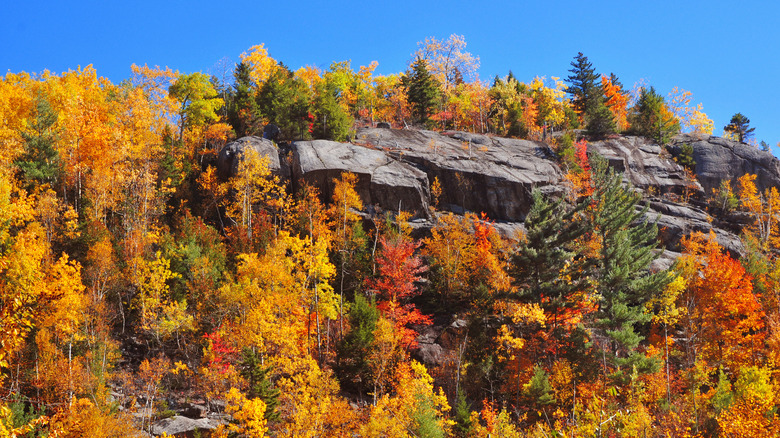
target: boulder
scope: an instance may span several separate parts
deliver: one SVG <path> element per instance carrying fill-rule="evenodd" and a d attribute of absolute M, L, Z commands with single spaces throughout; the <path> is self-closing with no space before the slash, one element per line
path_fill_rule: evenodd
<path fill-rule="evenodd" d="M 429 186 L 426 174 L 420 170 L 406 163 L 394 159 L 382 151 L 362 146 L 325 140 L 297 141 L 292 144 L 292 154 L 293 158 L 292 173 L 295 186 L 304 182 L 318 187 L 323 198 L 327 200 L 332 198 L 334 179 L 340 178 L 343 172 L 353 172 L 358 178 L 356 189 L 364 205 L 368 206 L 379 205 L 382 209 L 396 211 L 400 209 L 413 212 L 420 216 L 426 216 L 428 212 Z"/>
<path fill-rule="evenodd" d="M 169 434 L 170 436 L 181 437 L 210 436 L 211 430 L 218 428 L 220 421 L 206 418 L 193 419 L 182 416 L 173 416 L 173 417 L 162 419 L 157 421 L 152 424 L 152 433 L 155 435 Z"/>
<path fill-rule="evenodd" d="M 248 148 L 256 150 L 260 155 L 269 158 L 269 168 L 274 175 L 286 176 L 280 158 L 278 149 L 272 141 L 267 139 L 254 136 L 248 136 L 239 139 L 225 145 L 219 153 L 217 159 L 217 169 L 218 175 L 221 179 L 226 180 L 237 173 L 239 164 L 243 155 Z"/>
<path fill-rule="evenodd" d="M 714 136 L 698 134 L 681 134 L 674 138 L 670 150 L 675 155 L 680 153 L 682 144 L 690 144 L 693 149 L 693 159 L 695 163 L 695 173 L 699 182 L 709 196 L 713 189 L 718 188 L 722 180 L 731 180 L 734 184 L 737 178 L 747 173 L 758 175 L 755 182 L 759 192 L 771 187 L 780 187 L 780 161 L 770 152 L 762 151 L 754 146 Z"/>

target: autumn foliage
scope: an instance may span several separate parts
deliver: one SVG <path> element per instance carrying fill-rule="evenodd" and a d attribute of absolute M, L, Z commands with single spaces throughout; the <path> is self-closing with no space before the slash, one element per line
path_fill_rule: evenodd
<path fill-rule="evenodd" d="M 725 183 L 716 204 L 745 218 L 743 257 L 727 253 L 712 234 L 684 237 L 678 261 L 666 271 L 655 268 L 657 230 L 642 220 L 638 194 L 593 154 L 563 80 L 553 77 L 479 79 L 479 58 L 468 52 L 462 35 L 422 41 L 406 73 L 378 75 L 376 61 L 354 68 L 349 60 L 291 70 L 260 43 L 241 55 L 232 80 L 150 66 L 131 66 L 130 79 L 114 84 L 90 66 L 62 73 L 6 73 L 0 86 L 0 436 L 139 436 L 156 432 L 153 426 L 191 403 L 221 423 L 211 436 L 335 437 L 638 436 L 774 436 L 779 433 L 780 319 L 780 196 L 774 187 L 760 193 L 753 174 Z M 217 152 L 238 136 L 266 135 L 285 151 L 290 141 L 318 138 L 349 142 L 359 127 L 375 127 L 380 121 L 396 128 L 450 129 L 548 142 L 550 155 L 566 174 L 570 191 L 554 200 L 534 190 L 524 230 L 512 233 L 484 214 L 443 212 L 442 181 L 429 174 L 434 206 L 425 212 L 385 211 L 364 204 L 371 185 L 364 174 L 345 172 L 319 185 L 290 185 L 271 169 L 271 159 L 249 148 L 226 175 L 215 169 Z M 712 122 L 686 91 L 675 89 L 666 100 L 649 87 L 627 92 L 614 75 L 599 75 L 594 97 L 618 132 L 630 131 L 662 141 L 680 130 L 711 134 Z"/>

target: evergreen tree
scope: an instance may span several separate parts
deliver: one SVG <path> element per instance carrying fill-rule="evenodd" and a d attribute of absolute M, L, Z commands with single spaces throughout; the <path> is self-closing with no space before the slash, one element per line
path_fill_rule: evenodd
<path fill-rule="evenodd" d="M 596 138 L 603 138 L 616 132 L 616 126 L 613 114 L 601 99 L 592 107 L 588 113 L 586 129 L 589 136 Z"/>
<path fill-rule="evenodd" d="M 25 147 L 23 153 L 16 159 L 14 163 L 20 173 L 21 179 L 25 181 L 29 187 L 47 183 L 52 185 L 57 183 L 62 172 L 59 154 L 55 146 L 58 137 L 54 127 L 58 117 L 57 113 L 52 109 L 48 101 L 43 97 L 39 95 L 35 97 L 36 112 L 35 117 L 30 125 L 32 132 L 21 132 Z"/>
<path fill-rule="evenodd" d="M 337 349 L 338 353 L 338 363 L 335 368 L 343 386 L 353 388 L 361 392 L 366 390 L 370 386 L 371 378 L 371 373 L 368 361 L 369 354 L 374 340 L 374 334 L 379 316 L 379 311 L 373 301 L 369 301 L 360 294 L 355 294 L 354 304 L 350 307 L 348 321 L 351 329 L 344 337 Z"/>
<path fill-rule="evenodd" d="M 407 99 L 413 108 L 414 114 L 419 122 L 428 126 L 430 116 L 436 107 L 439 96 L 439 85 L 437 81 L 428 70 L 427 62 L 423 59 L 417 59 L 413 65 L 412 70 L 403 77 L 403 84 L 406 90 Z"/>
<path fill-rule="evenodd" d="M 456 401 L 454 409 L 454 419 L 455 423 L 454 428 L 456 437 L 467 437 L 471 435 L 472 429 L 472 421 L 470 416 L 471 412 L 470 406 L 466 398 L 464 390 L 458 389 L 456 397 Z"/>
<path fill-rule="evenodd" d="M 586 274 L 592 267 L 592 262 L 582 254 L 583 248 L 578 245 L 577 240 L 590 230 L 590 224 L 581 217 L 589 205 L 589 198 L 583 199 L 574 206 L 568 206 L 562 199 L 551 203 L 538 190 L 534 190 L 532 207 L 525 221 L 526 231 L 524 241 L 520 244 L 512 258 L 511 273 L 517 287 L 514 299 L 527 303 L 539 303 L 548 319 L 546 324 L 551 340 L 565 347 L 561 349 L 555 348 L 555 354 L 575 360 L 582 358 L 587 347 L 584 330 L 567 328 L 563 323 L 565 316 L 577 311 L 583 304 L 578 297 L 578 293 L 588 287 L 588 278 Z"/>
<path fill-rule="evenodd" d="M 340 91 L 333 82 L 327 80 L 317 85 L 316 96 L 314 102 L 314 110 L 316 118 L 314 129 L 314 137 L 338 141 L 342 141 L 346 140 L 354 120 L 337 100 L 337 96 Z"/>
<path fill-rule="evenodd" d="M 749 127 L 750 119 L 740 113 L 735 113 L 732 117 L 728 125 L 724 126 L 723 130 L 736 136 L 739 142 L 743 142 L 753 136 L 755 128 Z"/>
<path fill-rule="evenodd" d="M 577 113 L 584 116 L 602 99 L 602 91 L 599 82 L 599 76 L 586 56 L 580 51 L 571 63 L 572 69 L 567 70 L 573 74 L 568 76 L 566 80 L 569 84 L 566 92 L 571 95 L 572 101 L 572 105 Z"/>
<path fill-rule="evenodd" d="M 257 101 L 259 112 L 270 123 L 277 125 L 280 129 L 282 139 L 289 140 L 310 138 L 313 130 L 314 115 L 310 113 L 311 105 L 309 88 L 299 79 L 295 78 L 292 72 L 282 64 L 274 71 L 263 85 L 257 97 Z"/>
<path fill-rule="evenodd" d="M 252 88 L 251 71 L 251 66 L 243 62 L 237 64 L 234 73 L 234 84 L 228 105 L 228 119 L 235 132 L 238 137 L 253 135 L 257 132 L 257 103 L 254 97 L 254 89 Z"/>
<path fill-rule="evenodd" d="M 248 398 L 260 398 L 266 405 L 265 417 L 268 422 L 279 420 L 280 413 L 275 410 L 279 403 L 280 390 L 274 388 L 269 378 L 270 367 L 263 367 L 259 356 L 251 349 L 245 348 L 242 352 L 241 376 L 249 382 Z"/>
<path fill-rule="evenodd" d="M 668 143 L 674 135 L 680 132 L 680 125 L 678 120 L 674 116 L 666 107 L 664 98 L 655 91 L 654 87 L 650 87 L 649 89 L 643 88 L 636 104 L 631 110 L 629 117 L 630 129 L 632 133 L 650 138 L 663 145 Z"/>
<path fill-rule="evenodd" d="M 595 207 L 592 216 L 592 226 L 600 242 L 598 259 L 594 270 L 599 294 L 598 308 L 595 314 L 595 329 L 601 339 L 601 349 L 609 354 L 618 372 L 622 366 L 628 369 L 635 365 L 640 372 L 649 372 L 657 365 L 635 351 L 643 337 L 637 331 L 639 325 L 648 322 L 652 315 L 645 311 L 645 304 L 656 294 L 663 290 L 671 279 L 666 271 L 651 273 L 648 269 L 651 262 L 656 259 L 657 227 L 646 219 L 647 208 L 636 209 L 641 195 L 623 184 L 622 175 L 609 168 L 605 159 L 594 155 L 592 162 L 594 185 L 596 189 L 591 199 Z"/>

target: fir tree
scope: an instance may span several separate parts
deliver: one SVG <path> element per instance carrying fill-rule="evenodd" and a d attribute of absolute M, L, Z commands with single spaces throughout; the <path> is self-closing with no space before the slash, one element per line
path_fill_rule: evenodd
<path fill-rule="evenodd" d="M 419 122 L 428 126 L 430 116 L 436 107 L 439 96 L 439 84 L 428 69 L 427 62 L 423 59 L 417 59 L 413 65 L 411 71 L 403 77 L 403 84 L 406 90 L 407 99 L 413 108 L 414 114 Z"/>
<path fill-rule="evenodd" d="M 276 125 L 280 128 L 282 139 L 289 140 L 310 138 L 313 130 L 314 117 L 310 110 L 311 105 L 308 87 L 301 80 L 294 77 L 292 72 L 281 64 L 263 85 L 257 97 L 258 112 L 271 123 Z"/>
<path fill-rule="evenodd" d="M 237 64 L 234 73 L 234 77 L 235 81 L 228 105 L 228 119 L 238 137 L 255 134 L 257 131 L 257 104 L 254 98 L 254 91 L 252 87 L 251 74 L 251 66 L 243 62 Z"/>

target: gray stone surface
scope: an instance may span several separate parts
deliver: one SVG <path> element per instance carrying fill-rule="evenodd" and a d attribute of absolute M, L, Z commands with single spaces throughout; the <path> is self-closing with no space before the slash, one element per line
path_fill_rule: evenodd
<path fill-rule="evenodd" d="M 286 176 L 283 167 L 281 163 L 278 149 L 274 143 L 270 140 L 255 136 L 248 136 L 229 143 L 219 152 L 217 159 L 217 170 L 219 177 L 224 180 L 236 174 L 242 156 L 248 148 L 253 148 L 262 156 L 269 157 L 269 168 L 274 174 L 279 175 Z"/>
<path fill-rule="evenodd" d="M 394 159 L 383 151 L 347 143 L 342 143 L 324 140 L 300 141 L 292 143 L 293 164 L 292 171 L 295 185 L 299 186 L 303 182 L 317 186 L 325 199 L 331 199 L 334 184 L 332 180 L 340 178 L 343 172 L 351 172 L 357 175 L 358 180 L 356 189 L 364 204 L 368 206 L 378 205 L 384 209 L 397 211 L 400 205 L 401 209 L 423 216 L 428 215 L 429 184 L 425 173 L 409 164 Z"/>
<path fill-rule="evenodd" d="M 531 191 L 536 186 L 545 186 L 559 192 L 563 189 L 555 185 L 563 176 L 557 165 L 551 159 L 551 151 L 545 143 L 510 139 L 496 138 L 460 132 L 446 132 L 441 134 L 430 131 L 375 129 L 367 128 L 357 131 L 356 143 L 377 149 L 399 161 L 411 164 L 425 173 L 429 182 L 438 179 L 442 189 L 442 196 L 439 200 L 439 208 L 459 213 L 469 211 L 486 214 L 494 220 L 507 221 L 523 221 L 530 207 Z"/>
<path fill-rule="evenodd" d="M 193 419 L 182 416 L 176 416 L 160 420 L 152 424 L 152 432 L 156 435 L 161 435 L 165 433 L 172 436 L 181 437 L 194 437 L 196 431 L 209 431 L 218 427 L 220 423 L 216 420 L 205 418 L 197 419 Z"/>
<path fill-rule="evenodd" d="M 713 188 L 718 188 L 720 181 L 724 179 L 731 180 L 736 184 L 736 178 L 748 173 L 757 175 L 756 182 L 757 187 L 761 192 L 770 187 L 780 187 L 780 161 L 769 152 L 762 151 L 754 146 L 714 136 L 695 134 L 681 134 L 674 138 L 671 149 L 672 153 L 679 153 L 679 146 L 686 143 L 693 147 L 693 158 L 695 162 L 695 172 L 699 181 L 709 196 Z"/>
<path fill-rule="evenodd" d="M 693 196 L 701 196 L 703 192 L 702 186 L 696 182 L 688 181 L 685 176 L 683 168 L 674 161 L 672 155 L 666 152 L 658 145 L 643 137 L 628 136 L 612 139 L 589 142 L 589 152 L 596 152 L 605 157 L 609 162 L 610 166 L 624 173 L 624 178 L 634 186 L 646 192 L 653 191 L 660 195 L 670 193 L 683 196 L 687 185 Z"/>

